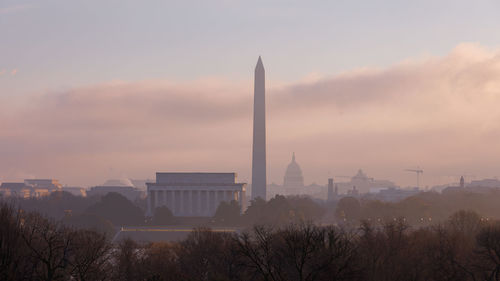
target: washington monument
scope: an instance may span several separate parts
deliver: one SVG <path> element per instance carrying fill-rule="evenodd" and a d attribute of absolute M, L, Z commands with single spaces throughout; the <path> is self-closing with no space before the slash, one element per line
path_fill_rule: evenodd
<path fill-rule="evenodd" d="M 266 138 L 265 115 L 265 72 L 260 55 L 255 69 L 254 90 L 254 108 L 253 131 L 253 144 L 252 167 L 252 199 L 260 197 L 266 201 Z"/>

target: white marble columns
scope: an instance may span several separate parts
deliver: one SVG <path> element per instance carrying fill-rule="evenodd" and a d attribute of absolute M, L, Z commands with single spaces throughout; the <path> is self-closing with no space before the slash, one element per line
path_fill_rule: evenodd
<path fill-rule="evenodd" d="M 148 190 L 148 212 L 152 215 L 154 215 L 154 210 L 158 207 L 165 206 L 169 208 L 175 216 L 213 216 L 215 213 L 220 203 L 224 201 L 227 202 L 234 200 L 238 201 L 241 206 L 241 200 L 244 196 L 241 191 L 227 190 L 185 190 L 176 189 L 172 190 Z"/>

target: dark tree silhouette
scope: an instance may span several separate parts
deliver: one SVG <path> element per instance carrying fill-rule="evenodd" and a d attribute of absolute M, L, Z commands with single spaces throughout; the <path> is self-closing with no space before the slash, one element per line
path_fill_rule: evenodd
<path fill-rule="evenodd" d="M 152 224 L 155 225 L 168 225 L 173 223 L 174 221 L 174 217 L 171 211 L 168 207 L 164 206 L 160 206 L 162 207 L 157 207 L 154 212 L 154 215 L 152 219 Z"/>
<path fill-rule="evenodd" d="M 134 225 L 144 225 L 144 217 L 143 213 L 141 209 L 135 205 L 125 197 L 117 193 L 111 192 L 102 197 L 100 201 L 90 206 L 85 212 L 89 214 L 94 214 L 99 216 L 112 222 L 115 226 Z"/>
<path fill-rule="evenodd" d="M 75 280 L 84 281 L 89 281 L 93 280 L 97 281 L 110 279 L 112 273 L 111 252 L 112 248 L 105 235 L 89 230 L 80 230 L 74 232 L 72 235 L 72 244 L 71 255 L 69 259 L 69 263 L 71 268 L 71 274 Z"/>
<path fill-rule="evenodd" d="M 221 202 L 216 211 L 214 218 L 216 222 L 221 224 L 228 225 L 235 225 L 240 223 L 240 210 L 241 208 L 237 201 L 233 200 L 230 202 L 224 202 L 226 201 Z"/>
<path fill-rule="evenodd" d="M 343 197 L 339 202 L 337 206 L 336 213 L 336 217 L 341 220 L 347 220 L 352 221 L 350 220 L 358 221 L 361 217 L 361 206 L 359 202 L 356 198 L 352 197 Z"/>
<path fill-rule="evenodd" d="M 11 205 L 1 204 L 0 207 L 0 280 L 20 280 L 25 279 L 26 259 L 28 252 L 22 239 L 21 233 L 22 219 L 21 214 L 22 210 L 16 210 Z"/>
<path fill-rule="evenodd" d="M 69 275 L 68 269 L 68 265 L 71 253 L 72 239 L 72 231 L 58 223 L 52 222 L 38 214 L 34 213 L 25 215 L 21 230 L 21 237 L 25 244 L 29 250 L 30 255 L 24 258 L 29 258 L 33 267 L 31 274 L 34 279 L 50 281 L 55 280 L 67 280 Z"/>

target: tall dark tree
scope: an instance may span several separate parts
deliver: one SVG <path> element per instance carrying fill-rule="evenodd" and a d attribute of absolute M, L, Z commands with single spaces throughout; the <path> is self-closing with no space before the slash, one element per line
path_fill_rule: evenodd
<path fill-rule="evenodd" d="M 478 258 L 477 263 L 478 268 L 481 268 L 483 280 L 500 280 L 500 223 L 496 223 L 485 227 L 481 230 L 477 236 L 477 244 L 478 248 L 477 250 Z"/>
<path fill-rule="evenodd" d="M 144 249 L 132 240 L 126 239 L 117 244 L 116 250 L 113 254 L 113 258 L 115 262 L 115 268 L 113 276 L 113 280 L 126 281 L 131 281 L 142 280 L 146 276 L 144 272 L 144 267 L 140 266 L 143 264 L 143 255 Z"/>
<path fill-rule="evenodd" d="M 112 246 L 108 241 L 106 236 L 107 235 L 88 230 L 79 230 L 72 233 L 72 237 L 71 254 L 69 259 L 69 263 L 71 268 L 71 275 L 75 280 L 84 281 L 99 281 L 110 280 L 112 273 L 112 267 L 111 254 Z"/>
<path fill-rule="evenodd" d="M 26 279 L 24 274 L 28 252 L 22 239 L 21 232 L 22 221 L 21 210 L 17 210 L 12 206 L 1 202 L 0 207 L 0 280 L 19 280 Z"/>
<path fill-rule="evenodd" d="M 165 206 L 161 206 L 156 208 L 152 219 L 152 224 L 155 225 L 168 225 L 174 223 L 174 217 L 172 213 L 169 208 Z"/>
<path fill-rule="evenodd" d="M 355 198 L 353 197 L 343 197 L 339 202 L 337 206 L 336 213 L 336 217 L 341 220 L 353 221 L 357 221 L 362 218 L 361 217 L 361 205 L 359 201 Z"/>
<path fill-rule="evenodd" d="M 90 206 L 85 212 L 89 214 L 94 214 L 99 216 L 112 222 L 115 226 L 136 225 L 140 225 L 144 224 L 144 215 L 141 209 L 135 205 L 125 197 L 117 193 L 111 192 L 102 197 L 100 201 Z"/>
<path fill-rule="evenodd" d="M 235 241 L 230 233 L 216 232 L 204 228 L 200 228 L 193 231 L 185 240 L 180 243 L 179 252 L 179 262 L 181 271 L 184 275 L 183 280 L 197 280 L 201 281 L 216 280 L 244 280 L 245 274 L 240 269 L 238 259 L 234 250 Z"/>
<path fill-rule="evenodd" d="M 241 208 L 237 201 L 233 200 L 230 202 L 224 202 L 226 201 L 221 202 L 216 211 L 214 218 L 216 222 L 221 224 L 228 225 L 235 225 L 240 223 L 240 210 Z"/>
<path fill-rule="evenodd" d="M 38 214 L 34 213 L 25 215 L 21 230 L 21 237 L 26 246 L 29 250 L 29 255 L 25 257 L 32 265 L 30 274 L 32 279 L 49 281 L 58 280 L 67 280 L 70 275 L 68 264 L 70 259 L 73 234 L 71 230 L 58 223 L 52 222 Z"/>

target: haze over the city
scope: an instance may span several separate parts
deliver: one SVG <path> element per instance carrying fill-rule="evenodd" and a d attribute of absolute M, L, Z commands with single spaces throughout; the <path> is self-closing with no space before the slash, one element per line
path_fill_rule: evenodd
<path fill-rule="evenodd" d="M 17 180 L 34 177 L 57 178 L 66 184 L 86 186 L 101 183 L 110 178 L 153 178 L 155 171 L 235 171 L 243 183 L 251 180 L 253 71 L 257 57 L 261 55 L 266 69 L 268 182 L 282 183 L 284 171 L 294 151 L 303 171 L 305 183 L 325 183 L 328 177 L 354 175 L 360 167 L 371 177 L 391 180 L 402 186 L 415 185 L 415 174 L 403 170 L 419 166 L 425 170 L 420 185 L 427 186 L 458 181 L 461 175 L 480 178 L 498 176 L 500 163 L 500 114 L 497 108 L 500 101 L 500 39 L 494 36 L 500 29 L 498 1 L 476 1 L 473 7 L 469 1 L 421 1 L 403 4 L 398 1 L 283 2 L 203 1 L 78 1 L 7 1 L 0 2 L 0 181 Z"/>

